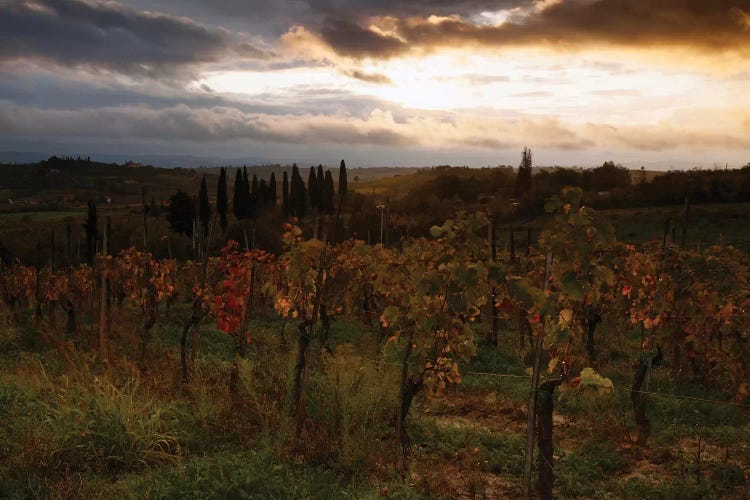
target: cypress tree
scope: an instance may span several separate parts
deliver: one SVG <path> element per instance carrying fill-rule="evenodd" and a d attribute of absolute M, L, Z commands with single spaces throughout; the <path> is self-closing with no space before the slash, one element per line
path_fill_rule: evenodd
<path fill-rule="evenodd" d="M 257 199 L 258 197 L 259 199 L 259 186 L 258 179 L 256 174 L 253 174 L 252 180 L 252 184 L 251 188 L 250 193 L 255 195 Z"/>
<path fill-rule="evenodd" d="M 515 198 L 520 199 L 526 195 L 531 190 L 532 180 L 532 151 L 528 148 L 524 148 L 522 155 L 522 159 L 517 176 L 515 190 Z"/>
<path fill-rule="evenodd" d="M 284 216 L 288 216 L 290 211 L 290 198 L 289 187 L 288 176 L 286 171 L 283 172 L 282 189 L 282 208 Z"/>
<path fill-rule="evenodd" d="M 210 215 L 210 206 L 208 197 L 206 179 L 204 174 L 202 179 L 199 194 L 199 217 L 203 231 L 204 236 L 207 236 L 208 232 L 208 226 Z"/>
<path fill-rule="evenodd" d="M 319 211 L 323 212 L 327 210 L 326 200 L 325 195 L 325 177 L 322 165 L 317 166 L 317 173 L 315 194 L 310 195 L 316 197 L 316 202 Z"/>
<path fill-rule="evenodd" d="M 274 209 L 277 202 L 277 190 L 275 174 L 276 173 L 272 172 L 269 181 L 269 201 Z"/>
<path fill-rule="evenodd" d="M 245 219 L 254 217 L 255 208 L 254 205 L 254 201 L 251 195 L 250 188 L 246 166 L 243 166 L 242 186 L 241 195 L 242 218 Z"/>
<path fill-rule="evenodd" d="M 305 188 L 304 182 L 298 174 L 298 188 L 299 192 L 298 209 L 298 217 L 304 218 L 306 213 L 306 200 L 307 194 Z"/>
<path fill-rule="evenodd" d="M 297 211 L 299 193 L 296 179 L 299 175 L 299 170 L 296 164 L 293 164 L 291 177 L 289 187 L 289 199 L 288 203 L 289 213 L 291 216 L 296 217 Z"/>
<path fill-rule="evenodd" d="M 347 175 L 346 166 L 344 160 L 342 159 L 340 164 L 339 173 L 339 187 L 338 185 L 340 199 L 346 195 L 348 190 L 347 179 Z"/>
<path fill-rule="evenodd" d="M 334 210 L 334 193 L 335 191 L 333 178 L 330 170 L 327 170 L 325 174 L 325 179 L 323 192 L 325 201 L 325 212 L 329 214 L 333 214 Z"/>
<path fill-rule="evenodd" d="M 223 231 L 226 231 L 227 225 L 227 195 L 226 172 L 225 168 L 221 167 L 217 186 L 216 205 L 216 209 L 220 219 L 220 225 Z"/>
<path fill-rule="evenodd" d="M 236 218 L 238 219 L 242 218 L 243 211 L 242 208 L 242 194 L 243 180 L 242 173 L 241 169 L 237 169 L 236 174 L 234 185 L 233 194 L 233 212 Z"/>
<path fill-rule="evenodd" d="M 268 188 L 265 179 L 261 179 L 259 183 L 258 191 L 257 195 L 259 202 L 260 206 L 266 206 L 270 200 L 270 195 L 269 197 Z"/>
<path fill-rule="evenodd" d="M 293 168 L 291 184 L 291 195 L 294 199 L 294 203 L 290 203 L 293 216 L 301 218 L 305 216 L 307 202 L 304 182 L 299 174 L 299 170 L 295 164 Z"/>
<path fill-rule="evenodd" d="M 317 191 L 317 179 L 314 165 L 310 167 L 307 187 L 309 195 L 309 202 L 310 206 L 314 209 L 320 209 L 319 204 L 319 200 L 316 195 Z"/>

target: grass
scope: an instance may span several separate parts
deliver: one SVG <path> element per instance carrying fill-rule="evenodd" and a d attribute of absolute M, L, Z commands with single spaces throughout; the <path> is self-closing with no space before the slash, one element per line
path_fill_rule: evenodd
<path fill-rule="evenodd" d="M 339 477 L 329 471 L 294 465 L 280 461 L 273 453 L 266 449 L 254 449 L 241 452 L 224 452 L 191 460 L 178 468 L 168 467 L 141 476 L 133 475 L 119 480 L 112 485 L 100 484 L 87 493 L 98 496 L 110 496 L 118 498 L 145 498 L 164 499 L 171 498 L 194 499 L 212 498 L 261 499 L 324 499 L 375 498 L 375 494 L 346 483 Z"/>
<path fill-rule="evenodd" d="M 530 385 L 513 332 L 502 332 L 500 350 L 481 345 L 477 355 L 461 371 L 518 374 L 518 379 L 465 374 L 464 383 L 437 400 L 417 399 L 408 422 L 413 454 L 407 481 L 394 474 L 396 456 L 393 430 L 398 398 L 398 368 L 364 362 L 359 356 L 373 356 L 378 333 L 355 323 L 335 320 L 330 331 L 332 355 L 315 346 L 311 349 L 307 401 L 308 419 L 300 440 L 295 434 L 290 405 L 291 374 L 295 358 L 295 332 L 287 325 L 286 346 L 281 342 L 279 321 L 252 321 L 250 328 L 253 340 L 247 359 L 239 361 L 240 382 L 237 394 L 229 391 L 228 380 L 235 354 L 232 339 L 209 324 L 201 325 L 200 349 L 190 386 L 179 384 L 177 348 L 181 331 L 176 310 L 172 322 L 161 322 L 155 329 L 146 372 L 126 360 L 134 354 L 126 345 L 105 365 L 95 354 L 78 351 L 71 367 L 56 350 L 49 349 L 32 326 L 1 330 L 0 342 L 0 497 L 231 498 L 378 498 L 387 491 L 388 498 L 505 498 L 517 496 L 523 471 L 524 407 Z M 654 427 L 649 449 L 638 448 L 627 441 L 634 430 L 629 393 L 616 391 L 612 395 L 590 399 L 568 391 L 557 396 L 555 414 L 556 494 L 561 498 L 713 498 L 740 498 L 747 485 L 750 443 L 747 413 L 735 407 L 652 397 L 647 408 Z M 719 389 L 678 381 L 666 367 L 652 373 L 651 390 L 719 399 L 727 398 Z M 633 370 L 626 359 L 615 358 L 601 368 L 619 386 L 627 386 Z M 127 324 L 114 328 L 112 341 L 127 344 Z M 696 457 L 699 441 L 702 461 L 698 468 Z M 640 341 L 626 336 L 624 343 Z"/>

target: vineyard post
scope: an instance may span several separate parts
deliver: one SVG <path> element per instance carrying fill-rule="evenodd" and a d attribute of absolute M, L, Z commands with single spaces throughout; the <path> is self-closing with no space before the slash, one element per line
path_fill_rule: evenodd
<path fill-rule="evenodd" d="M 66 226 L 66 261 L 68 268 L 72 267 L 71 254 L 71 227 L 69 223 Z"/>
<path fill-rule="evenodd" d="M 108 235 L 108 240 L 109 240 L 107 249 L 105 253 L 105 255 L 114 255 L 113 248 L 114 247 L 112 239 L 111 222 L 111 217 L 107 215 L 106 222 L 106 231 Z"/>
<path fill-rule="evenodd" d="M 41 300 L 40 277 L 40 269 L 42 264 L 41 259 L 41 243 L 39 239 L 37 241 L 37 264 L 35 267 L 35 318 L 37 322 L 41 322 L 42 309 L 41 308 Z"/>
<path fill-rule="evenodd" d="M 384 213 L 385 205 L 380 203 L 379 207 L 381 212 L 380 223 L 380 244 L 382 245 L 384 241 Z"/>
<path fill-rule="evenodd" d="M 52 226 L 50 232 L 50 241 L 51 255 L 51 259 L 50 261 L 52 274 L 54 275 L 56 270 L 55 263 L 55 239 L 54 226 Z"/>
<path fill-rule="evenodd" d="M 513 225 L 511 223 L 510 230 L 509 238 L 510 258 L 511 262 L 515 262 L 515 241 L 514 236 L 515 230 Z"/>
<path fill-rule="evenodd" d="M 490 333 L 488 341 L 495 347 L 497 347 L 498 337 L 498 317 L 495 305 L 497 290 L 493 285 L 490 292 L 490 302 L 489 306 L 490 312 Z M 488 234 L 490 261 L 494 263 L 497 258 L 496 235 L 493 217 L 489 217 Z"/>
<path fill-rule="evenodd" d="M 684 203 L 684 215 L 682 231 L 682 249 L 684 250 L 686 247 L 686 240 L 688 224 L 689 217 L 690 205 L 689 199 L 686 195 Z"/>
<path fill-rule="evenodd" d="M 671 219 L 667 219 L 666 225 L 665 226 L 663 239 L 662 246 L 662 258 L 666 257 L 668 247 L 667 246 L 667 245 L 671 223 Z"/>
<path fill-rule="evenodd" d="M 524 497 L 527 500 L 531 498 L 531 482 L 533 454 L 537 391 L 538 386 L 544 335 L 540 333 L 537 338 L 531 387 L 528 404 L 527 429 L 525 448 L 525 461 L 523 485 Z M 546 259 L 544 289 L 545 291 L 549 290 L 551 273 L 552 253 L 548 252 Z"/>
<path fill-rule="evenodd" d="M 143 236 L 144 249 L 147 253 L 149 249 L 148 244 L 148 231 L 147 214 L 145 196 L 145 186 L 142 186 L 141 192 L 142 202 L 143 229 Z"/>
<path fill-rule="evenodd" d="M 105 356 L 105 341 L 106 319 L 107 282 L 107 277 L 106 260 L 103 258 L 107 255 L 108 239 L 107 225 L 104 225 L 103 231 L 101 252 L 103 267 L 102 265 L 101 288 L 100 316 L 99 331 L 99 350 L 101 355 Z"/>
<path fill-rule="evenodd" d="M 390 213 L 390 202 L 387 196 L 385 207 L 385 246 L 387 249 L 389 245 Z"/>

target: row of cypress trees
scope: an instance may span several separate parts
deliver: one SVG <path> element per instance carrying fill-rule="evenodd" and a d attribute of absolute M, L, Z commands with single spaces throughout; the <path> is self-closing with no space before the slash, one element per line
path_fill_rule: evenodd
<path fill-rule="evenodd" d="M 330 170 L 323 171 L 322 165 L 310 168 L 307 187 L 302 178 L 298 167 L 295 163 L 292 167 L 291 181 L 285 170 L 282 181 L 282 209 L 285 216 L 304 217 L 308 206 L 320 214 L 333 214 L 335 189 L 333 176 Z M 254 219 L 264 211 L 275 207 L 277 203 L 277 189 L 275 173 L 271 174 L 268 182 L 253 175 L 250 182 L 246 166 L 236 171 L 232 203 L 232 210 L 237 220 Z M 226 168 L 221 168 L 217 185 L 216 208 L 222 229 L 226 231 L 228 205 L 227 172 Z M 198 214 L 204 233 L 207 232 L 210 215 L 210 208 L 205 175 L 200 186 Z M 346 166 L 342 159 L 339 169 L 339 195 L 342 199 L 348 189 Z"/>

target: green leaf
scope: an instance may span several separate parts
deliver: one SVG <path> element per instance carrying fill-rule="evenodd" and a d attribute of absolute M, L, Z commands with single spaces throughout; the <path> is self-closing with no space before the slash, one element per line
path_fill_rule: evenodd
<path fill-rule="evenodd" d="M 594 369 L 589 367 L 582 370 L 580 376 L 580 382 L 579 389 L 582 390 L 588 388 L 596 389 L 600 395 L 603 394 L 607 394 L 611 392 L 614 386 L 611 380 L 596 373 Z"/>

